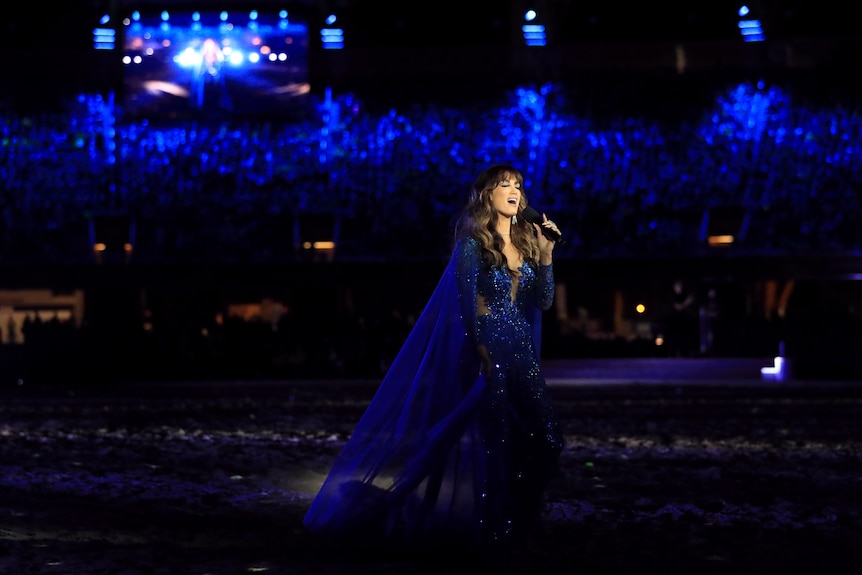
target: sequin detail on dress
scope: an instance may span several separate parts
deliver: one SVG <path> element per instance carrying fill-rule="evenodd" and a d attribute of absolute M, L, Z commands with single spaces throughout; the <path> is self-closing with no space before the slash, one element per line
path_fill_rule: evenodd
<path fill-rule="evenodd" d="M 538 514 L 544 489 L 563 446 L 559 426 L 539 366 L 541 313 L 553 304 L 553 267 L 522 265 L 514 297 L 509 269 L 485 266 L 478 243 L 469 237 L 459 242 L 441 279 L 358 424 L 329 471 L 303 522 L 314 533 L 372 543 L 422 547 L 467 542 L 473 547 L 493 553 L 522 537 Z M 496 367 L 482 376 L 476 348 L 481 343 Z"/>

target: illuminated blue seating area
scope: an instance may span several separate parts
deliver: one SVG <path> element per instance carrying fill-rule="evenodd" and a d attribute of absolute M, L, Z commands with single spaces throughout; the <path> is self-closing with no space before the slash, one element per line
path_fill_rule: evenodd
<path fill-rule="evenodd" d="M 65 110 L 23 115 L 8 110 L 0 115 L 4 232 L 0 262 L 92 262 L 93 218 L 100 214 L 120 214 L 134 221 L 134 262 L 271 262 L 294 258 L 312 217 L 331 216 L 336 259 L 435 259 L 448 253 L 449 220 L 462 202 L 473 176 L 490 162 L 505 161 L 520 166 L 528 177 L 527 188 L 531 204 L 563 223 L 569 242 L 559 249 L 559 257 L 686 256 L 706 251 L 709 215 L 731 206 L 740 213 L 731 249 L 740 254 L 858 253 L 862 246 L 859 218 L 862 175 L 862 119 L 847 102 L 833 100 L 828 107 L 797 92 L 793 83 L 725 83 L 703 97 L 704 87 L 692 89 L 670 80 L 661 89 L 651 85 L 637 106 L 631 105 L 630 84 L 603 89 L 590 101 L 585 89 L 553 83 L 509 89 L 507 93 L 461 105 L 428 102 L 388 106 L 350 94 L 312 98 L 305 119 L 288 122 L 263 121 L 175 122 L 123 121 L 120 108 L 100 95 L 82 95 Z"/>

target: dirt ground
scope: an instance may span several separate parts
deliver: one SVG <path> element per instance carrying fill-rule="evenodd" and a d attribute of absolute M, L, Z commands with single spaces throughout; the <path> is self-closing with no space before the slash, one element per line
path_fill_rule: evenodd
<path fill-rule="evenodd" d="M 300 522 L 313 493 L 374 391 L 374 383 L 309 381 L 168 384 L 30 389 L 26 384 L 0 389 L 0 574 L 136 575 L 333 574 L 477 573 L 488 569 L 458 556 L 422 556 L 345 548 L 310 537 Z M 856 573 L 862 539 L 862 384 L 773 383 L 760 385 L 614 384 L 595 383 L 552 387 L 567 436 L 561 472 L 549 490 L 544 516 L 545 536 L 527 556 L 511 558 L 498 571 L 565 574 Z"/>

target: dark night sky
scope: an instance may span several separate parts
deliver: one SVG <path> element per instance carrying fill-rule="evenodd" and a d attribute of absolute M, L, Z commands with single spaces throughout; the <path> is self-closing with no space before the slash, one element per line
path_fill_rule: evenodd
<path fill-rule="evenodd" d="M 176 0 L 169 2 L 154 0 L 53 0 L 45 2 L 26 2 L 17 4 L 15 13 L 6 15 L 0 25 L 0 47 L 39 47 L 54 43 L 52 39 L 62 38 L 74 45 L 88 45 L 93 22 L 100 14 L 111 10 L 124 12 L 127 8 L 188 7 L 264 8 L 268 6 L 293 6 L 314 16 L 332 10 L 342 15 L 345 26 L 351 25 L 355 43 L 414 42 L 420 44 L 479 43 L 504 41 L 510 32 L 517 29 L 523 6 L 529 5 L 522 0 L 512 0 L 508 6 L 498 0 L 477 0 L 466 3 L 458 0 L 437 0 L 423 4 L 396 0 L 377 0 L 370 2 L 355 0 L 292 0 L 277 2 L 270 0 L 237 0 L 222 2 L 205 2 L 201 0 Z M 569 0 L 539 0 L 534 4 L 561 40 L 576 42 L 648 41 L 670 39 L 706 39 L 735 34 L 736 9 L 743 2 L 731 0 L 700 2 L 674 0 L 637 4 L 619 1 L 586 3 Z M 749 3 L 754 17 L 760 18 L 773 37 L 844 36 L 858 35 L 854 18 L 848 17 L 844 4 L 835 0 L 754 0 Z"/>

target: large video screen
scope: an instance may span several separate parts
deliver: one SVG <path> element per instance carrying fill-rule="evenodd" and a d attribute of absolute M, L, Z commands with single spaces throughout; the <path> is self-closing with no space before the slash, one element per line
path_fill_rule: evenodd
<path fill-rule="evenodd" d="M 135 11 L 124 19 L 123 98 L 124 115 L 135 118 L 200 118 L 267 117 L 290 116 L 303 107 L 310 89 L 308 69 L 308 25 L 286 10 L 257 11 L 245 9 L 241 11 Z"/>

